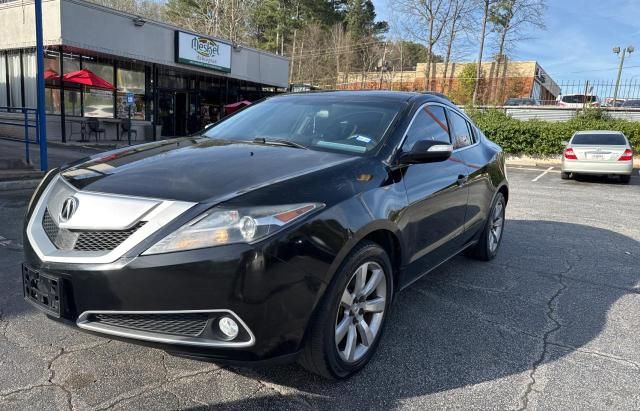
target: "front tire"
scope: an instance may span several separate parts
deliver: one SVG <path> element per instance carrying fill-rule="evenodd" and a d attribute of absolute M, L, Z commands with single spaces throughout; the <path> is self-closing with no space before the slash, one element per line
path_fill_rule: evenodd
<path fill-rule="evenodd" d="M 466 255 L 473 258 L 484 261 L 490 261 L 496 256 L 501 243 L 504 226 L 506 202 L 502 193 L 498 193 L 495 198 L 487 219 L 486 224 L 480 236 L 478 243 L 466 250 Z"/>
<path fill-rule="evenodd" d="M 358 245 L 345 260 L 327 289 L 322 302 L 318 308 L 302 353 L 299 363 L 309 371 L 330 379 L 343 379 L 361 370 L 373 356 L 380 339 L 393 295 L 393 273 L 388 255 L 378 244 L 367 241 Z"/>

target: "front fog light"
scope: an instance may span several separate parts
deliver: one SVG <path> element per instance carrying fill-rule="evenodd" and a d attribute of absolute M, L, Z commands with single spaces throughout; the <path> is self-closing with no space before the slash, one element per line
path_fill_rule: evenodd
<path fill-rule="evenodd" d="M 239 331 L 239 327 L 236 321 L 229 317 L 224 316 L 218 322 L 218 327 L 223 335 L 230 340 L 235 339 L 238 335 Z"/>

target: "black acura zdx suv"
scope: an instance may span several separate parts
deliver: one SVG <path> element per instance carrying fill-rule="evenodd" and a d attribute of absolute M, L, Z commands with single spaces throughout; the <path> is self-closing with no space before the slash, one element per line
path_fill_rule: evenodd
<path fill-rule="evenodd" d="M 100 154 L 54 170 L 45 177 L 28 206 L 25 227 L 25 261 L 22 272 L 25 298 L 53 318 L 96 334 L 160 348 L 174 354 L 222 362 L 245 364 L 297 359 L 305 368 L 329 378 L 344 378 L 361 369 L 373 355 L 385 325 L 395 293 L 460 252 L 485 261 L 495 257 L 501 242 L 508 191 L 504 155 L 455 105 L 437 95 L 425 93 L 347 91 L 275 96 L 250 106 L 204 130 L 201 135 L 149 143 Z"/>

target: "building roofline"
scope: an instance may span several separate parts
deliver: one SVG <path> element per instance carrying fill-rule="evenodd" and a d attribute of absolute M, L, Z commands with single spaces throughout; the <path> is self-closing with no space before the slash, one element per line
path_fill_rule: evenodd
<path fill-rule="evenodd" d="M 95 9 L 100 11 L 133 19 L 134 18 L 139 17 L 144 19 L 146 24 L 154 25 L 156 26 L 200 36 L 207 37 L 220 42 L 229 44 L 233 46 L 233 42 L 227 39 L 200 33 L 170 24 L 127 12 L 83 0 L 58 0 L 61 2 L 65 2 L 74 3 L 86 7 Z M 289 58 L 242 44 L 238 43 L 241 48 L 258 53 L 281 59 L 285 61 L 289 61 Z M 34 2 L 32 1 L 28 1 L 27 4 Z"/>

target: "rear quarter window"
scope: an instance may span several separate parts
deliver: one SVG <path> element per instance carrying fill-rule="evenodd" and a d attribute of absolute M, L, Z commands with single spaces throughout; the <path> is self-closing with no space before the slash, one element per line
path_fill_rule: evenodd
<path fill-rule="evenodd" d="M 572 145 L 626 145 L 627 143 L 625 137 L 621 134 L 597 134 L 579 134 L 574 136 L 571 142 Z"/>

